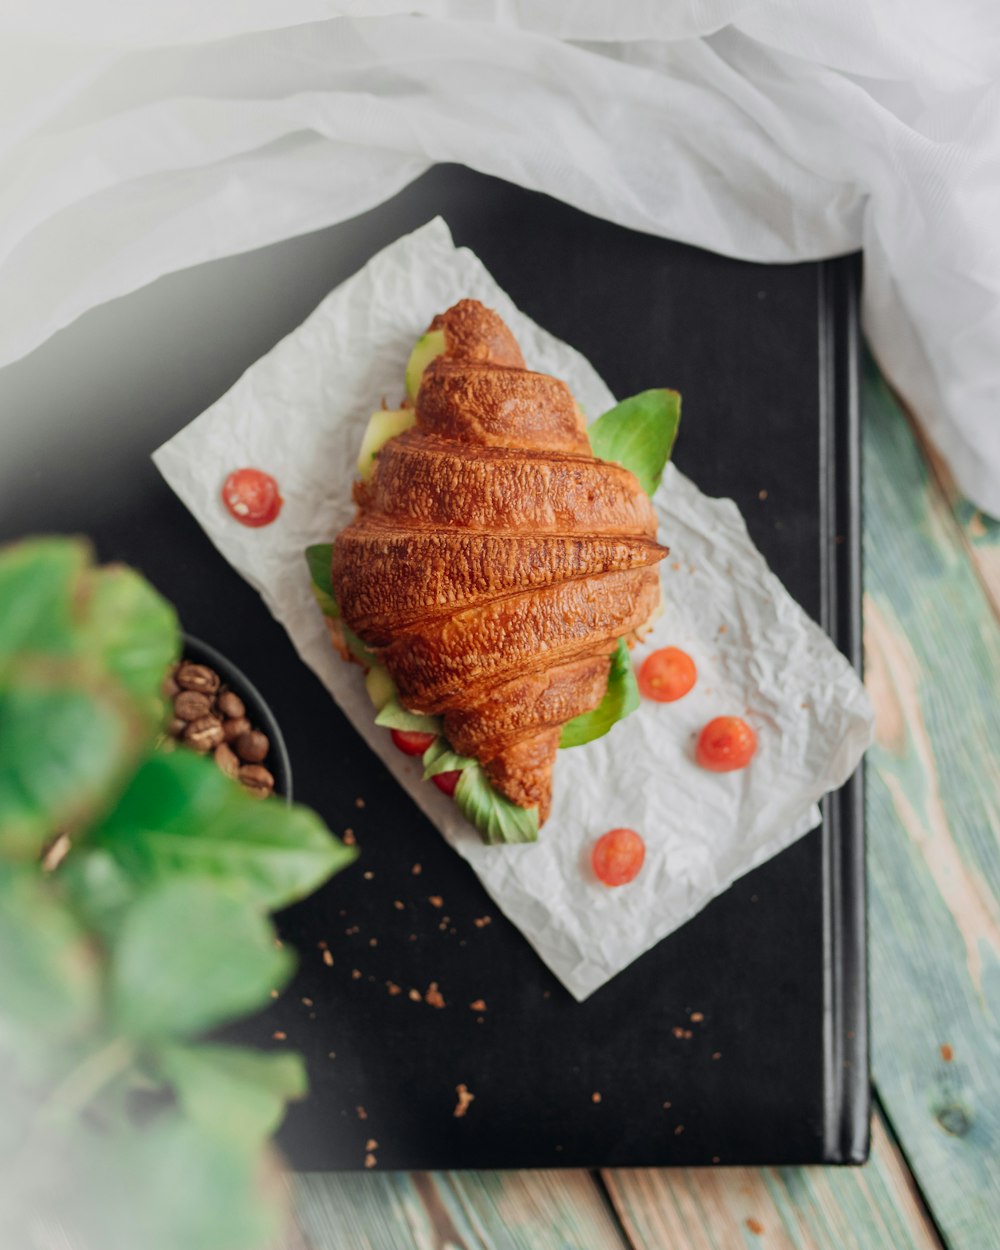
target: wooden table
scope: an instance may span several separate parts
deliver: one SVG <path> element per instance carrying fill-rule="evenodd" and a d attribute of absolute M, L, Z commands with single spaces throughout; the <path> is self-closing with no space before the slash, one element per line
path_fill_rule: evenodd
<path fill-rule="evenodd" d="M 628 1250 L 727 1250 L 738 1246 L 785 1250 L 901 1250 L 946 1245 L 954 1250 L 995 1250 L 1000 1244 L 1000 903 L 1000 634 L 1000 525 L 983 517 L 956 493 L 940 465 L 926 457 L 908 422 L 871 366 L 864 381 L 865 629 L 867 683 L 877 710 L 877 742 L 868 756 L 868 842 L 874 1113 L 871 1163 L 862 1169 L 803 1168 L 639 1170 L 335 1175 L 303 1174 L 289 1179 L 296 1225 L 282 1250 Z"/>

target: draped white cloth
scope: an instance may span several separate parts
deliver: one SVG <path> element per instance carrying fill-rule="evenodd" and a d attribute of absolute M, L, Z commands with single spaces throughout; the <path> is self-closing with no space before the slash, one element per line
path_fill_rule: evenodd
<path fill-rule="evenodd" d="M 390 196 L 436 161 L 459 162 L 554 196 L 626 226 L 753 260 L 785 263 L 865 248 L 864 326 L 878 360 L 951 466 L 962 489 L 985 510 L 1000 515 L 1000 6 L 993 0 L 582 0 L 427 0 L 407 5 L 377 0 L 9 0 L 0 10 L 0 365 L 22 356 L 89 308 L 167 272 L 344 220 Z"/>

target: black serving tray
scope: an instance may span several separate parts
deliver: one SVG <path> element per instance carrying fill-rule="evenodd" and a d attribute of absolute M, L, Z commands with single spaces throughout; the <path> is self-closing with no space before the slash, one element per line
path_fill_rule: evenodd
<path fill-rule="evenodd" d="M 860 665 L 857 259 L 777 267 L 744 263 L 610 225 L 544 197 L 456 167 L 438 167 L 376 210 L 334 228 L 173 275 L 89 314 L 0 376 L 0 539 L 43 530 L 91 534 L 101 557 L 137 564 L 178 606 L 186 629 L 221 649 L 258 684 L 285 731 L 300 800 L 317 808 L 338 833 L 352 828 L 362 852 L 357 864 L 279 919 L 282 933 L 303 955 L 295 985 L 270 1011 L 240 1026 L 238 1035 L 264 1045 L 296 1047 L 307 1056 L 313 1092 L 289 1114 L 280 1142 L 293 1164 L 304 1169 L 360 1168 L 373 1138 L 378 1168 L 861 1162 L 867 1151 L 869 1109 L 861 776 L 825 801 L 823 826 L 748 876 L 583 1004 L 576 1004 L 487 897 L 470 868 L 452 852 L 355 734 L 253 591 L 229 568 L 153 468 L 149 453 L 218 397 L 255 360 L 381 247 L 440 212 L 527 314 L 586 354 L 619 396 L 662 384 L 681 390 L 686 413 L 675 460 L 707 493 L 733 496 L 773 570 L 855 664 Z M 436 1009 L 407 995 L 436 981 L 448 1005 Z M 453 1116 L 459 1083 L 476 1095 L 465 1117 Z"/>

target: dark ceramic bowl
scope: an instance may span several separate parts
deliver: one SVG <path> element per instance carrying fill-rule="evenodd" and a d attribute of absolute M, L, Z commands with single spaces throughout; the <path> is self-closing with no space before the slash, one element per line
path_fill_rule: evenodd
<path fill-rule="evenodd" d="M 259 691 L 238 667 L 210 645 L 186 633 L 183 636 L 182 658 L 208 666 L 218 673 L 224 684 L 242 699 L 246 706 L 246 714 L 252 726 L 266 734 L 270 742 L 270 749 L 264 765 L 272 774 L 275 780 L 275 793 L 292 802 L 292 778 L 290 762 L 284 738 L 275 716 Z"/>

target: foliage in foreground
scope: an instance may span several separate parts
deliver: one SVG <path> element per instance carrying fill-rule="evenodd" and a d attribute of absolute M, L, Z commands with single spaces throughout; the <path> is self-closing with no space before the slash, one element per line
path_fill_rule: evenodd
<path fill-rule="evenodd" d="M 178 656 L 179 634 L 174 611 L 137 573 L 124 567 L 94 567 L 84 542 L 44 538 L 0 550 L 0 1245 L 35 1250 L 70 1242 L 79 1250 L 250 1250 L 270 1244 L 280 1228 L 281 1204 L 269 1170 L 268 1142 L 289 1100 L 305 1095 L 305 1072 L 300 1058 L 200 1040 L 206 1032 L 266 1005 L 295 969 L 292 954 L 278 944 L 268 913 L 308 894 L 354 857 L 311 812 L 275 799 L 250 799 L 207 759 L 157 748 L 165 710 L 159 691 L 166 667 Z M 71 849 L 53 869 L 50 847 L 66 834 Z"/>

